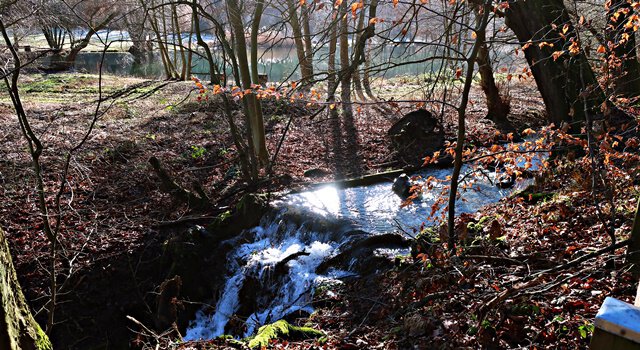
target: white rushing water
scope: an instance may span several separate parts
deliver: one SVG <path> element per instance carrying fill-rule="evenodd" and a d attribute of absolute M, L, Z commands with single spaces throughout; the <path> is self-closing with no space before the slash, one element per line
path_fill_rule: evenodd
<path fill-rule="evenodd" d="M 248 316 L 241 335 L 235 330 L 234 335 L 251 336 L 261 325 L 275 321 L 297 311 L 313 312 L 310 302 L 312 290 L 320 281 L 333 280 L 345 276 L 350 272 L 329 270 L 326 274 L 318 274 L 316 270 L 323 261 L 339 253 L 340 247 L 352 237 L 345 233 L 358 229 L 373 235 L 398 231 L 398 225 L 402 225 L 404 230 L 420 226 L 431 211 L 431 207 L 440 191 L 438 186 L 430 192 L 424 193 L 422 199 L 407 207 L 401 207 L 402 200 L 391 191 L 392 183 L 381 183 L 369 186 L 341 189 L 329 186 L 312 191 L 289 195 L 273 204 L 280 212 L 264 218 L 260 226 L 254 228 L 240 240 L 233 242 L 235 249 L 229 254 L 227 262 L 228 278 L 212 315 L 199 311 L 187 331 L 185 340 L 210 339 L 228 332 L 227 326 L 241 307 L 240 302 L 243 287 L 256 296 L 256 310 Z M 514 189 L 502 190 L 492 185 L 494 174 L 490 173 L 474 183 L 473 190 L 467 191 L 457 205 L 457 213 L 474 212 L 484 205 L 496 202 L 511 193 Z M 451 173 L 451 169 L 431 169 L 421 174 L 423 178 L 435 177 L 443 180 Z M 288 257 L 303 252 L 286 263 L 284 273 L 275 273 L 276 266 Z M 374 252 L 388 256 L 406 251 L 378 249 Z M 524 181 L 516 184 L 515 189 L 525 186 Z M 259 283 L 247 284 L 250 279 Z M 465 167 L 463 174 L 471 169 Z"/>
<path fill-rule="evenodd" d="M 187 332 L 185 340 L 210 339 L 225 333 L 225 328 L 231 317 L 240 307 L 239 300 L 240 293 L 247 278 L 254 278 L 261 283 L 257 287 L 263 287 L 268 295 L 265 307 L 249 316 L 246 322 L 245 336 L 251 335 L 260 325 L 278 320 L 291 313 L 302 310 L 311 313 L 310 298 L 313 287 L 321 281 L 338 277 L 347 273 L 333 270 L 328 275 L 320 276 L 315 273 L 317 267 L 327 258 L 333 255 L 339 245 L 337 235 L 329 232 L 321 233 L 311 231 L 304 225 L 298 226 L 287 223 L 284 210 L 272 219 L 266 219 L 261 226 L 253 228 L 250 233 L 252 241 L 241 245 L 229 255 L 227 270 L 234 272 L 227 280 L 221 296 L 216 305 L 216 312 L 212 315 L 205 315 L 203 311 L 199 311 Z M 287 263 L 287 271 L 279 282 L 274 279 L 275 269 L 278 263 L 297 253 L 305 253 Z"/>

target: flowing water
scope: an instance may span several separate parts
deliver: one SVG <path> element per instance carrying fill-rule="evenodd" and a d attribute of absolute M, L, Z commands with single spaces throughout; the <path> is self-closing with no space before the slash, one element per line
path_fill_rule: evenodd
<path fill-rule="evenodd" d="M 210 339 L 223 334 L 231 333 L 236 336 L 247 336 L 253 334 L 260 325 L 273 322 L 295 312 L 313 312 L 310 301 L 314 286 L 327 281 L 339 282 L 339 278 L 354 274 L 348 267 L 320 269 L 322 263 L 342 252 L 357 238 L 394 232 L 411 232 L 411 228 L 419 227 L 429 215 L 437 193 L 442 192 L 437 187 L 409 206 L 401 207 L 402 199 L 393 193 L 391 183 L 380 183 L 374 185 L 350 188 L 340 188 L 329 186 L 306 192 L 291 194 L 273 203 L 274 212 L 265 216 L 260 224 L 232 242 L 236 248 L 229 254 L 227 262 L 228 278 L 212 315 L 200 310 L 188 329 L 185 340 Z M 526 185 L 527 181 L 518 182 L 513 189 L 502 190 L 493 185 L 496 173 L 486 173 L 481 177 L 476 179 L 472 190 L 468 190 L 457 203 L 457 213 L 468 213 L 477 211 L 480 207 L 495 202 Z M 430 169 L 419 174 L 425 179 L 432 177 L 444 179 L 451 174 L 451 169 Z M 393 246 L 387 250 L 377 249 L 376 253 L 393 254 L 407 254 L 408 250 Z M 237 322 L 236 317 L 247 322 L 239 329 L 228 326 Z M 250 299 L 253 304 L 249 309 L 241 303 Z M 472 169 L 464 166 L 463 175 Z"/>

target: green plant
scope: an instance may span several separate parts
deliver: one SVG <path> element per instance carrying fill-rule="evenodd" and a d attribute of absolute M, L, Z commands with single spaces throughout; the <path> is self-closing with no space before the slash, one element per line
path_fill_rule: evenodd
<path fill-rule="evenodd" d="M 585 321 L 586 322 L 582 325 L 578 327 L 578 331 L 582 339 L 583 338 L 584 339 L 588 337 L 589 335 L 593 333 L 595 327 L 594 326 L 592 323 Z"/>
<path fill-rule="evenodd" d="M 227 148 L 223 146 L 218 152 L 218 156 L 222 157 L 229 153 L 229 149 L 227 149 Z"/>
<path fill-rule="evenodd" d="M 190 153 L 191 158 L 196 159 L 202 158 L 207 151 L 204 147 L 193 145 L 195 146 L 191 146 L 191 155 Z"/>

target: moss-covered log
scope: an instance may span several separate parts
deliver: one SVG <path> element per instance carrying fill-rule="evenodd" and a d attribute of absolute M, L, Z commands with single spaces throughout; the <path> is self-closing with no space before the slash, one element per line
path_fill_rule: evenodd
<path fill-rule="evenodd" d="M 0 228 L 0 293 L 1 297 L 0 314 L 0 349 L 13 350 L 48 350 L 53 348 L 47 336 L 42 330 L 32 315 L 19 285 L 9 249 L 5 236 Z"/>

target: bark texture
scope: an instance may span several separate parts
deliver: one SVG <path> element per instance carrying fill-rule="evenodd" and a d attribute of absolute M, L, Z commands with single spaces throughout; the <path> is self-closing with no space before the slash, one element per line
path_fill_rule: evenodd
<path fill-rule="evenodd" d="M 612 0 L 607 15 L 607 19 L 606 37 L 608 45 L 612 45 L 611 55 L 609 60 L 610 72 L 613 77 L 614 90 L 616 94 L 625 97 L 634 97 L 640 95 L 640 64 L 636 52 L 636 38 L 633 26 L 626 26 L 634 12 L 630 3 L 625 0 Z"/>
<path fill-rule="evenodd" d="M 505 12 L 507 25 L 516 35 L 521 44 L 525 46 L 524 52 L 532 73 L 546 106 L 549 121 L 558 125 L 564 122 L 572 123 L 573 130 L 580 130 L 582 123 L 586 118 L 586 113 L 597 114 L 601 105 L 605 100 L 604 94 L 582 50 L 572 55 L 567 52 L 573 42 L 578 40 L 566 8 L 562 0 L 541 0 L 531 1 L 520 0 L 510 3 L 509 7 Z M 554 59 L 553 52 L 564 50 L 565 54 Z M 564 36 L 560 35 L 566 26 L 567 30 Z M 586 109 L 584 105 L 582 92 L 586 100 Z"/>
<path fill-rule="evenodd" d="M 6 238 L 2 230 L 0 228 L 0 294 L 2 298 L 0 308 L 0 349 L 7 350 L 49 350 L 53 348 L 47 336 L 33 317 L 27 304 L 18 282 Z"/>

